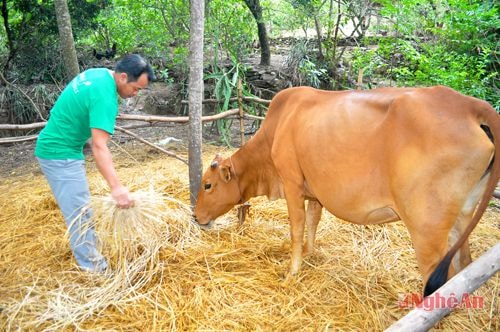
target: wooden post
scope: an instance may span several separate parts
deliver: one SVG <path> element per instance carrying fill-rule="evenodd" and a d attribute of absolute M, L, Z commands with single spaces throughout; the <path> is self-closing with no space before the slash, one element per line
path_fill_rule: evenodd
<path fill-rule="evenodd" d="M 470 296 L 475 290 L 500 270 L 500 243 L 497 243 L 494 247 L 480 257 L 451 279 L 444 285 L 435 292 L 426 298 L 434 299 L 440 301 L 432 301 L 432 306 L 425 305 L 421 308 L 416 308 L 385 330 L 386 332 L 405 331 L 410 331 L 415 332 L 422 331 L 426 331 L 433 327 L 439 320 L 452 311 L 455 307 L 459 307 L 464 299 L 464 294 Z"/>
<path fill-rule="evenodd" d="M 243 146 L 245 142 L 244 131 L 244 113 L 242 99 L 242 86 L 241 79 L 239 79 L 238 82 L 237 92 L 238 96 L 239 119 L 240 127 L 240 146 Z"/>

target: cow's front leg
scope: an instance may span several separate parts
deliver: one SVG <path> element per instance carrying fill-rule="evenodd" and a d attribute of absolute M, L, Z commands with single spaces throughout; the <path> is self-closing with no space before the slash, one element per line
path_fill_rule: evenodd
<path fill-rule="evenodd" d="M 288 210 L 290 222 L 291 248 L 291 260 L 290 273 L 292 276 L 298 274 L 302 260 L 303 243 L 305 224 L 305 206 L 304 195 L 299 191 L 291 189 L 285 189 L 285 192 Z"/>
<path fill-rule="evenodd" d="M 309 200 L 307 207 L 306 219 L 307 229 L 307 238 L 306 243 L 304 247 L 304 255 L 309 255 L 313 253 L 314 249 L 315 238 L 318 225 L 321 218 L 322 209 L 322 205 L 318 201 L 314 200 Z"/>
<path fill-rule="evenodd" d="M 298 162 L 299 158 L 293 154 L 294 152 L 291 146 L 285 146 L 281 148 L 279 145 L 273 145 L 272 150 L 272 158 L 279 175 L 282 180 L 285 197 L 287 204 L 290 225 L 291 247 L 291 254 L 290 275 L 293 276 L 298 273 L 302 261 L 303 243 L 306 216 L 305 209 L 305 180 L 302 171 Z M 283 142 L 294 140 L 290 137 L 286 137 L 292 133 L 289 130 L 281 134 L 283 135 Z"/>

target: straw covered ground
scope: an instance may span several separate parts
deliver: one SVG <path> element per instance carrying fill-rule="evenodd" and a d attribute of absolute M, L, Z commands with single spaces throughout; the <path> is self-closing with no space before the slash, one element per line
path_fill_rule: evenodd
<path fill-rule="evenodd" d="M 75 266 L 65 234 L 66 228 L 48 186 L 35 165 L 30 172 L 0 179 L 0 330 L 15 331 L 65 330 L 186 331 L 381 331 L 409 312 L 409 308 L 401 308 L 398 304 L 405 296 L 422 292 L 422 284 L 407 231 L 401 222 L 378 226 L 357 226 L 342 221 L 325 212 L 319 227 L 315 253 L 305 259 L 302 270 L 296 278 L 285 278 L 289 262 L 289 232 L 285 201 L 268 202 L 265 198 L 252 199 L 250 215 L 243 225 L 238 225 L 235 211 L 229 212 L 214 230 L 204 231 L 192 224 L 189 209 L 188 170 L 184 164 L 143 147 L 131 145 L 127 150 L 113 150 L 120 178 L 133 192 L 142 193 L 143 202 L 148 196 L 160 199 L 149 203 L 158 207 L 151 217 L 160 238 L 151 247 L 141 246 L 127 267 L 120 269 L 120 262 L 112 261 L 114 271 L 103 276 L 80 272 Z M 484 307 L 476 309 L 459 308 L 434 328 L 440 331 L 498 331 L 498 296 L 500 280 L 497 274 L 474 294 L 484 299 Z M 500 240 L 499 218 L 500 210 L 492 205 L 471 236 L 472 255 L 475 259 Z M 96 197 L 107 197 L 106 185 L 90 160 L 87 164 L 92 194 Z M 216 152 L 215 148 L 206 146 L 204 158 L 206 166 Z"/>

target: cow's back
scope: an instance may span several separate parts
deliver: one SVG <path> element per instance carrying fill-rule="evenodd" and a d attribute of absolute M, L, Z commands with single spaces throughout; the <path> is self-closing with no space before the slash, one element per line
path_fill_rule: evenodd
<path fill-rule="evenodd" d="M 477 100 L 443 87 L 427 88 L 389 88 L 361 91 L 324 91 L 301 87 L 284 90 L 274 98 L 263 125 L 271 150 L 271 155 L 282 178 L 296 178 L 298 173 L 302 173 L 307 194 L 317 198 L 329 211 L 342 218 L 357 223 L 383 222 L 405 213 L 398 206 L 399 201 L 411 194 L 412 188 L 419 186 L 419 181 L 436 181 L 441 176 L 448 180 L 453 179 L 452 171 L 445 177 L 441 168 L 452 168 L 458 164 L 470 161 L 468 157 L 462 155 L 468 146 L 472 147 L 479 142 L 470 138 L 480 135 L 479 129 L 467 108 L 471 107 Z"/>

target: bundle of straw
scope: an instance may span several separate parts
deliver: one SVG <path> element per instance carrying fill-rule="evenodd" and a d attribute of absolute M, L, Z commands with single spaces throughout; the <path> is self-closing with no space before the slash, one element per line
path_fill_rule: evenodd
<path fill-rule="evenodd" d="M 133 207 L 126 209 L 117 208 L 115 201 L 109 196 L 100 196 L 94 197 L 89 207 L 93 212 L 93 220 L 86 225 L 95 227 L 98 240 L 98 246 L 101 252 L 111 264 L 113 268 L 118 270 L 122 269 L 127 270 L 127 265 L 136 264 L 142 259 L 148 259 L 151 267 L 158 264 L 152 260 L 157 258 L 159 250 L 163 247 L 169 245 L 175 247 L 180 241 L 184 241 L 193 236 L 198 229 L 192 226 L 190 222 L 190 209 L 184 203 L 170 199 L 171 202 L 175 202 L 181 209 L 174 209 L 166 203 L 166 196 L 151 190 L 149 191 L 138 191 L 131 194 L 136 203 Z"/>
<path fill-rule="evenodd" d="M 165 196 L 153 190 L 138 191 L 131 194 L 135 201 L 135 206 L 128 209 L 119 209 L 110 196 L 95 196 L 89 205 L 84 208 L 81 215 L 90 209 L 93 213 L 92 219 L 86 223 L 86 227 L 95 227 L 98 249 L 108 261 L 109 269 L 103 274 L 89 275 L 88 284 L 83 283 L 63 284 L 45 294 L 29 293 L 25 301 L 18 305 L 20 310 L 29 299 L 39 298 L 40 302 L 47 301 L 46 310 L 35 320 L 30 322 L 29 326 L 45 326 L 50 321 L 49 329 L 57 329 L 70 326 L 80 329 L 86 320 L 109 307 L 121 308 L 131 301 L 147 300 L 149 292 L 154 291 L 160 284 L 153 279 L 163 279 L 164 263 L 161 257 L 161 251 L 166 250 L 179 252 L 191 245 L 199 244 L 201 240 L 201 230 L 192 221 L 190 207 L 179 200 Z"/>

